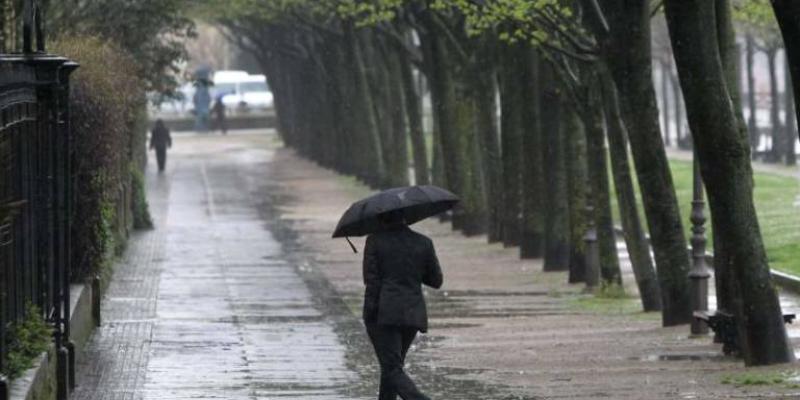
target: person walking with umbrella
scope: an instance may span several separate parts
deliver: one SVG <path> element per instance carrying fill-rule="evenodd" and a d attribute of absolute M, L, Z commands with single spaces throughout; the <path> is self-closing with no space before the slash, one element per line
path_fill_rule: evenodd
<path fill-rule="evenodd" d="M 368 234 L 364 250 L 363 271 L 365 290 L 363 317 L 367 333 L 375 351 L 381 370 L 378 400 L 395 400 L 398 395 L 405 400 L 430 400 L 417 387 L 403 369 L 407 353 L 418 332 L 427 332 L 428 326 L 427 308 L 422 290 L 422 284 L 438 289 L 443 285 L 443 275 L 431 239 L 410 229 L 409 224 L 446 210 L 455 205 L 458 199 L 451 193 L 434 186 L 418 186 L 414 187 L 391 189 L 353 204 L 343 217 L 334 233 L 334 238 Z"/>

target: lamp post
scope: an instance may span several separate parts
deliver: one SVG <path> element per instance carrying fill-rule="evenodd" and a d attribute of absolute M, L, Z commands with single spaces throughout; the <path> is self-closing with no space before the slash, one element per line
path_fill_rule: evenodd
<path fill-rule="evenodd" d="M 690 220 L 692 224 L 692 235 L 691 240 L 693 264 L 688 276 L 690 280 L 691 304 L 693 311 L 708 311 L 708 281 L 710 273 L 706 263 L 706 249 L 705 226 L 706 218 L 704 214 L 704 205 L 703 184 L 696 152 L 693 158 L 693 195 L 692 208 Z M 693 318 L 691 325 L 691 336 L 705 335 L 708 333 L 708 326 L 701 320 Z"/>

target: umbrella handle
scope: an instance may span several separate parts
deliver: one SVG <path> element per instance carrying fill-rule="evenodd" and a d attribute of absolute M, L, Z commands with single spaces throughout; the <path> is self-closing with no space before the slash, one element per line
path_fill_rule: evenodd
<path fill-rule="evenodd" d="M 346 240 L 352 249 L 354 253 L 358 253 L 357 249 L 356 248 L 350 240 L 349 237 L 345 237 Z"/>

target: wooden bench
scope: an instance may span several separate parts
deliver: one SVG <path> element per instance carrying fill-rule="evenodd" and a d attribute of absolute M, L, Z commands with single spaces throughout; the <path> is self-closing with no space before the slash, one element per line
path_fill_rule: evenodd
<path fill-rule="evenodd" d="M 717 337 L 723 344 L 723 352 L 725 355 L 738 354 L 740 350 L 738 335 L 738 329 L 736 325 L 735 315 L 724 311 L 717 310 L 715 311 L 695 311 L 693 314 L 694 318 L 704 321 L 715 333 Z M 795 314 L 783 314 L 784 323 L 792 323 L 796 317 Z"/>

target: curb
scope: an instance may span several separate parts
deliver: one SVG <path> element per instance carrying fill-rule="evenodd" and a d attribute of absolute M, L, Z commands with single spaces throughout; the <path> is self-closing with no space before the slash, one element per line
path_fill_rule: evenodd
<path fill-rule="evenodd" d="M 771 275 L 775 284 L 792 293 L 800 295 L 800 277 L 779 271 L 771 269 Z M 707 267 L 713 270 L 714 263 L 713 262 L 714 258 L 713 253 L 707 253 L 706 260 Z M 624 235 L 622 228 L 618 226 L 614 226 L 615 235 Z M 645 239 L 650 243 L 650 238 L 648 234 Z M 691 246 L 688 249 L 691 257 Z"/>
<path fill-rule="evenodd" d="M 51 343 L 48 350 L 40 355 L 39 359 L 33 362 L 35 366 L 26 371 L 18 378 L 11 382 L 9 400 L 56 400 L 56 354 L 55 345 Z M 76 349 L 82 349 L 88 340 L 94 328 L 94 321 L 92 315 L 92 294 L 91 285 L 87 284 L 71 285 L 70 292 L 71 299 L 70 338 Z M 80 356 L 81 352 L 76 350 L 76 357 Z"/>
<path fill-rule="evenodd" d="M 772 270 L 771 273 L 773 281 L 779 286 L 784 289 L 788 291 L 796 294 L 800 294 L 800 277 L 789 274 L 783 272 Z"/>

